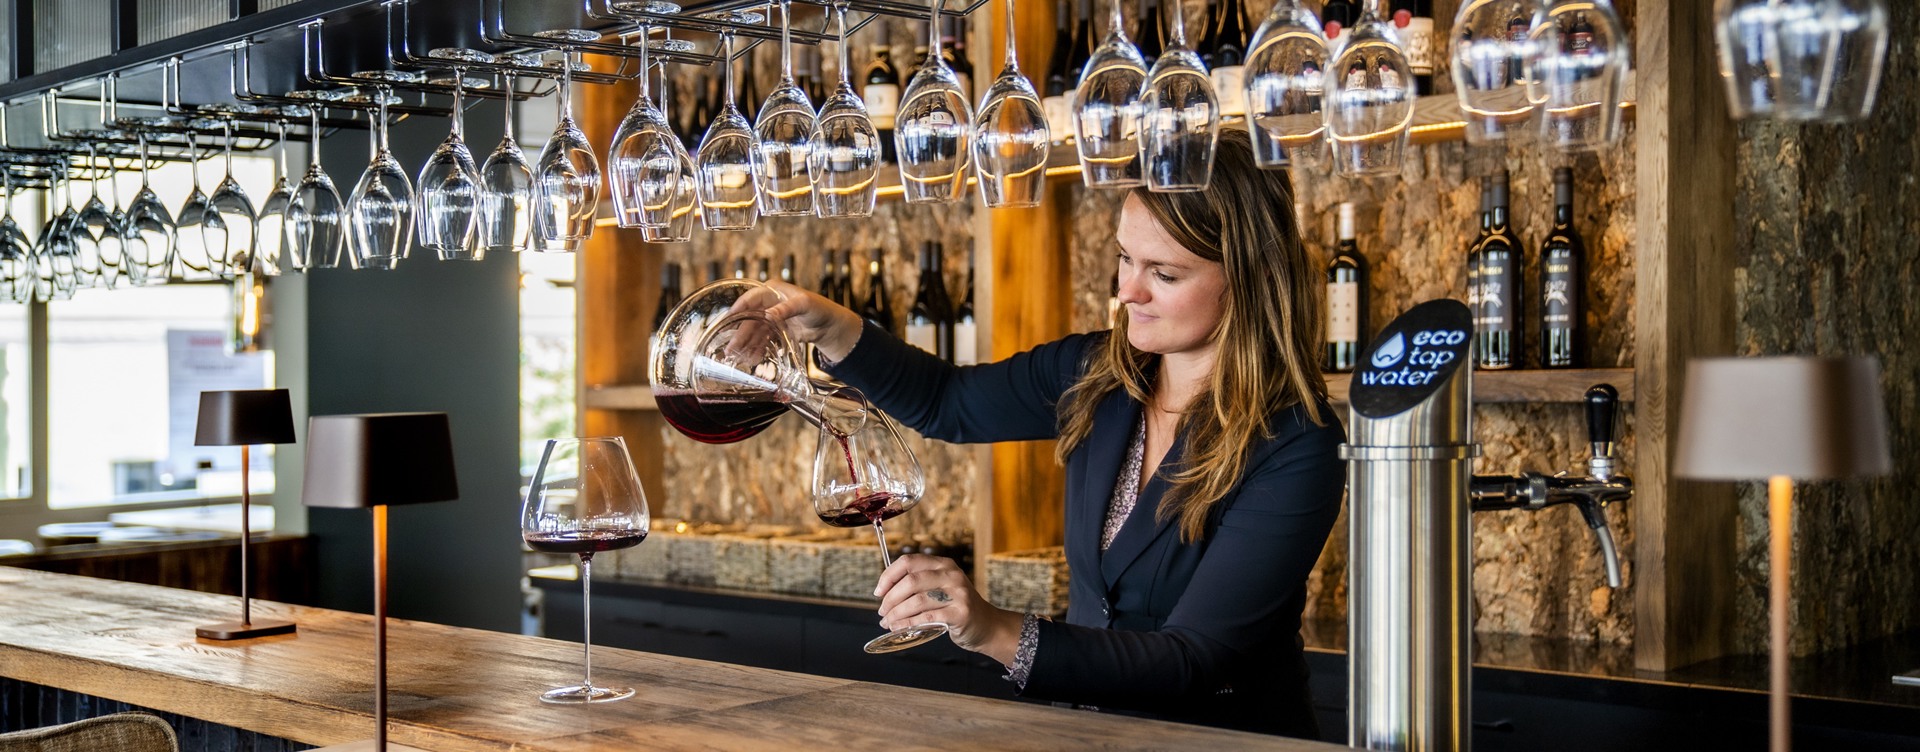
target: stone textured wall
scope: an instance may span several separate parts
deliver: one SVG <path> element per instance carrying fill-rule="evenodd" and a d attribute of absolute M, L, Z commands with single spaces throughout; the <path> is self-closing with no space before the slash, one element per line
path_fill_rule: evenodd
<path fill-rule="evenodd" d="M 1742 125 L 1738 159 L 1735 248 L 1742 254 L 1734 279 L 1738 309 L 1736 346 L 1738 355 L 1878 355 L 1895 473 L 1884 478 L 1801 483 L 1795 491 L 1793 653 L 1806 654 L 1920 627 L 1920 549 L 1913 537 L 1920 524 L 1920 469 L 1913 460 L 1920 448 L 1920 350 L 1912 342 L 1920 333 L 1919 267 L 1912 240 L 1920 230 L 1920 143 L 1911 134 L 1920 106 L 1913 93 L 1920 84 L 1920 52 L 1908 41 L 1920 32 L 1920 4 L 1887 3 L 1892 38 L 1876 111 L 1869 123 L 1847 126 L 1787 126 L 1768 123 Z M 1743 484 L 1740 494 L 1740 543 L 1735 650 L 1748 653 L 1766 653 L 1767 507 L 1765 484 Z"/>

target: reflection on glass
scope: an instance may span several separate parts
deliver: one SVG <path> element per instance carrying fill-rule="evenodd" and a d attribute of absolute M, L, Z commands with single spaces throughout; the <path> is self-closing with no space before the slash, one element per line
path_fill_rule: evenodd
<path fill-rule="evenodd" d="M 1536 56 L 1529 79 L 1529 95 L 1547 142 L 1564 151 L 1586 151 L 1612 145 L 1621 135 L 1621 106 L 1631 58 L 1628 36 L 1608 0 L 1553 0 L 1533 32 Z"/>
<path fill-rule="evenodd" d="M 1253 37 L 1246 67 L 1245 82 L 1255 163 L 1264 168 L 1277 168 L 1310 161 L 1325 149 L 1324 72 L 1328 63 L 1327 43 L 1319 20 L 1297 0 L 1277 0 Z"/>
<path fill-rule="evenodd" d="M 546 252 L 573 252 L 591 236 L 601 188 L 600 166 L 591 145 L 573 118 L 571 106 L 572 75 L 574 68 L 572 51 L 564 51 L 558 66 L 561 72 L 558 89 L 560 98 L 561 118 L 535 165 L 533 191 L 533 248 Z"/>
<path fill-rule="evenodd" d="M 349 239 L 357 269 L 392 270 L 409 254 L 414 224 L 412 217 L 413 186 L 402 166 L 389 150 L 387 137 L 389 94 L 384 88 L 377 88 L 375 96 L 377 102 L 371 134 L 372 158 L 348 200 Z"/>
<path fill-rule="evenodd" d="M 531 205 L 533 194 L 532 171 L 517 143 L 514 128 L 514 99 L 517 95 L 515 77 L 504 73 L 503 99 L 504 129 L 501 141 L 487 158 L 480 172 L 480 202 L 477 220 L 477 241 L 482 250 L 519 252 L 529 247 L 532 231 Z M 515 66 L 532 67 L 539 63 L 535 56 L 516 56 L 511 61 Z"/>
<path fill-rule="evenodd" d="M 1531 34 L 1535 18 L 1544 8 L 1541 0 L 1469 0 L 1461 5 L 1453 25 L 1453 41 L 1450 46 L 1451 76 L 1467 123 L 1466 134 L 1469 143 L 1484 144 L 1502 140 L 1529 120 L 1534 108 L 1527 95 L 1528 69 L 1536 57 L 1538 40 Z"/>
<path fill-rule="evenodd" d="M 1416 98 L 1412 74 L 1390 24 L 1368 10 L 1340 44 L 1331 65 L 1332 81 L 1328 87 L 1327 124 L 1336 174 L 1348 176 L 1386 176 L 1400 173 Z"/>
<path fill-rule="evenodd" d="M 670 220 L 680 175 L 674 146 L 679 141 L 663 111 L 655 105 L 650 93 L 652 68 L 649 59 L 650 41 L 646 27 L 642 25 L 640 35 L 640 64 L 646 75 L 639 76 L 640 86 L 636 100 L 615 131 L 608 158 L 608 183 L 612 194 L 616 223 L 622 227 L 661 227 Z"/>
<path fill-rule="evenodd" d="M 1209 185 L 1219 125 L 1219 99 L 1203 61 L 1188 44 L 1184 31 L 1184 13 L 1176 6 L 1171 14 L 1172 36 L 1170 45 L 1154 60 L 1140 98 L 1141 126 L 1141 155 L 1147 187 L 1154 192 L 1202 191 Z"/>
<path fill-rule="evenodd" d="M 1846 122 L 1863 119 L 1872 112 L 1888 45 L 1887 14 L 1882 0 L 1716 0 L 1715 31 L 1722 75 L 1726 81 L 1731 112 L 1736 118 L 1769 117 L 1787 121 Z"/>
<path fill-rule="evenodd" d="M 810 172 L 815 195 L 815 210 L 819 217 L 866 217 L 872 214 L 877 194 L 877 177 L 882 146 L 865 104 L 850 82 L 847 46 L 846 0 L 836 0 L 834 7 L 840 42 L 837 46 L 839 82 L 835 90 L 822 104 L 809 148 Z"/>
<path fill-rule="evenodd" d="M 1032 207 L 1040 203 L 1045 186 L 1045 176 L 1052 138 L 1039 95 L 1027 77 L 1020 71 L 1016 55 L 1014 0 L 1005 0 L 1005 60 L 1002 70 L 986 91 L 979 109 L 973 141 L 982 201 L 987 207 Z"/>
<path fill-rule="evenodd" d="M 945 203 L 959 200 L 964 194 L 965 182 L 971 170 L 971 106 L 957 76 L 947 64 L 941 49 L 940 16 L 943 0 L 930 0 L 929 54 L 904 91 L 895 122 L 895 143 L 905 200 L 909 203 Z"/>
<path fill-rule="evenodd" d="M 1132 40 L 1125 33 L 1119 0 L 1111 0 L 1107 35 L 1086 64 L 1073 103 L 1075 138 L 1084 181 L 1089 187 L 1124 188 L 1144 185 L 1139 158 L 1139 97 L 1145 82 L 1146 64 Z"/>
<path fill-rule="evenodd" d="M 754 228 L 758 220 L 757 191 L 752 161 L 757 150 L 757 134 L 736 105 L 732 33 L 724 33 L 722 37 L 724 80 L 724 97 L 722 109 L 708 129 L 699 146 L 697 159 L 698 191 L 704 223 L 708 230 L 745 230 Z"/>

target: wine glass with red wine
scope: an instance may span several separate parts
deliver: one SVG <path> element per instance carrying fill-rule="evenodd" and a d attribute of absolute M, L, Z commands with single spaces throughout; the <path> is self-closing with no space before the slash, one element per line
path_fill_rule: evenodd
<path fill-rule="evenodd" d="M 925 482 L 922 469 L 891 418 L 876 410 L 870 411 L 862 428 L 847 435 L 821 425 L 812 474 L 812 492 L 815 512 L 827 525 L 851 528 L 872 525 L 879 545 L 883 570 L 891 564 L 883 523 L 913 508 L 923 495 Z M 867 653 L 886 653 L 911 648 L 945 634 L 949 625 L 935 622 L 895 630 L 868 642 L 864 647 Z"/>
<path fill-rule="evenodd" d="M 634 689 L 593 686 L 591 670 L 591 563 L 595 553 L 629 548 L 640 544 L 649 532 L 649 515 L 644 493 L 622 437 L 549 439 L 526 496 L 522 517 L 523 540 L 533 551 L 579 555 L 583 594 L 585 659 L 583 683 L 544 691 L 541 701 L 566 704 L 605 702 L 632 697 Z"/>

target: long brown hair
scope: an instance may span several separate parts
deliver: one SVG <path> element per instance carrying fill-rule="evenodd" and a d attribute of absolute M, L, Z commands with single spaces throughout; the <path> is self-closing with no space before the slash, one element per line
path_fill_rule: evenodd
<path fill-rule="evenodd" d="M 1209 384 L 1181 413 L 1178 426 L 1187 433 L 1185 457 L 1171 459 L 1170 486 L 1157 511 L 1158 520 L 1178 518 L 1183 540 L 1194 541 L 1205 535 L 1206 522 L 1213 505 L 1233 489 L 1244 471 L 1252 444 L 1272 435 L 1267 416 L 1301 403 L 1316 426 L 1325 422 L 1318 405 L 1328 394 L 1319 366 L 1325 294 L 1301 243 L 1293 207 L 1293 192 L 1287 171 L 1259 169 L 1254 163 L 1249 137 L 1242 130 L 1221 131 L 1209 189 L 1200 192 L 1156 193 L 1136 188 L 1130 193 L 1187 252 L 1222 265 L 1227 287 L 1222 315 L 1211 336 L 1219 350 Z M 1056 454 L 1061 462 L 1090 434 L 1097 405 L 1119 388 L 1136 400 L 1150 405 L 1160 356 L 1133 348 L 1127 337 L 1127 316 L 1120 316 L 1104 346 L 1093 354 L 1087 371 L 1064 397 Z"/>

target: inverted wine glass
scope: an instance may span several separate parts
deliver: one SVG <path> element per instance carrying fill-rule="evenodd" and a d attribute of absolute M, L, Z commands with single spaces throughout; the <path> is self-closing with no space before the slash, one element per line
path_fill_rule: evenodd
<path fill-rule="evenodd" d="M 591 145 L 573 118 L 571 103 L 573 53 L 570 47 L 563 47 L 559 67 L 560 120 L 535 164 L 532 205 L 534 224 L 532 241 L 535 250 L 547 252 L 574 252 L 591 236 L 601 187 L 600 166 Z M 591 32 L 562 30 L 537 33 L 565 41 L 581 41 Z"/>
<path fill-rule="evenodd" d="M 1050 152 L 1052 137 L 1039 96 L 1029 79 L 1020 71 L 1016 54 L 1014 0 L 1005 0 L 1005 56 L 1002 70 L 983 95 L 971 140 L 983 204 L 990 208 L 1039 206 L 1044 191 L 1046 167 Z"/>
<path fill-rule="evenodd" d="M 756 226 L 758 217 L 757 188 L 753 164 L 758 148 L 756 133 L 735 102 L 735 79 L 733 55 L 733 34 L 723 31 L 721 42 L 724 98 L 721 110 L 707 130 L 697 153 L 698 191 L 704 224 L 708 230 L 748 230 Z"/>
<path fill-rule="evenodd" d="M 209 247 L 209 256 L 215 270 L 223 279 L 230 279 L 251 268 L 253 256 L 256 250 L 257 214 L 253 203 L 234 176 L 232 170 L 232 120 L 223 121 L 225 175 L 209 199 L 210 210 L 223 231 L 224 247 Z M 216 236 L 209 233 L 209 239 Z"/>
<path fill-rule="evenodd" d="M 250 270 L 254 274 L 268 277 L 280 275 L 293 262 L 289 231 L 289 211 L 294 201 L 295 189 L 289 174 L 286 161 L 287 139 L 287 122 L 283 119 L 276 124 L 276 177 L 274 186 L 260 207 L 256 222 L 258 229 L 255 258 Z M 303 114 L 304 110 L 292 110 L 282 114 L 289 116 Z"/>
<path fill-rule="evenodd" d="M 37 265 L 39 272 L 36 282 L 36 297 L 42 301 L 71 299 L 78 286 L 76 271 L 78 251 L 74 241 L 78 220 L 69 193 L 71 189 L 69 169 L 62 164 L 55 174 L 53 187 L 48 192 L 60 199 L 61 207 L 58 212 L 49 211 L 50 220 L 44 225 L 36 244 L 40 259 Z"/>
<path fill-rule="evenodd" d="M 518 252 L 526 249 L 531 243 L 533 182 L 532 170 L 517 142 L 514 129 L 514 100 L 517 95 L 515 77 L 510 73 L 503 73 L 503 93 L 504 129 L 501 141 L 489 155 L 480 170 L 480 200 L 476 231 L 479 245 L 487 251 Z M 517 55 L 509 60 L 517 67 L 538 67 L 538 57 L 531 55 Z"/>
<path fill-rule="evenodd" d="M 678 141 L 665 114 L 655 103 L 651 95 L 652 68 L 650 58 L 649 26 L 640 26 L 639 52 L 642 74 L 637 99 L 616 128 L 608 157 L 608 182 L 613 201 L 617 226 L 632 228 L 661 227 L 669 222 L 680 175 L 680 167 L 672 145 Z"/>
<path fill-rule="evenodd" d="M 8 165 L 0 164 L 0 190 L 4 191 L 4 209 L 0 211 L 0 292 L 7 301 L 24 303 L 31 300 L 33 271 L 33 242 L 14 217 L 14 205 L 15 186 L 12 172 Z"/>
<path fill-rule="evenodd" d="M 129 233 L 125 242 L 126 268 L 129 282 L 138 287 L 165 284 L 170 278 L 174 248 L 174 222 L 170 212 L 151 187 L 148 176 L 152 168 L 146 132 L 140 131 L 138 135 L 141 183 L 127 211 Z"/>
<path fill-rule="evenodd" d="M 793 74 L 791 28 L 791 0 L 781 0 L 781 78 L 759 108 L 755 128 L 757 139 L 754 162 L 761 213 L 770 216 L 812 215 L 814 201 L 810 155 L 812 136 L 816 126 L 816 111 L 806 91 L 799 86 Z"/>
<path fill-rule="evenodd" d="M 1726 82 L 1730 108 L 1735 118 L 1768 117 L 1791 122 L 1845 122 L 1861 120 L 1872 112 L 1887 50 L 1887 12 L 1882 0 L 1715 0 L 1715 31 L 1721 71 Z"/>
<path fill-rule="evenodd" d="M 1155 192 L 1187 192 L 1204 190 L 1209 186 L 1219 127 L 1219 98 L 1205 64 L 1187 42 L 1184 29 L 1184 14 L 1176 7 L 1170 15 L 1172 33 L 1168 47 L 1155 59 L 1140 97 L 1141 136 L 1140 141 L 1143 172 L 1148 189 Z"/>
<path fill-rule="evenodd" d="M 110 156 L 108 166 L 108 200 L 110 212 L 109 220 L 114 236 L 111 242 L 101 242 L 101 257 L 102 283 L 110 289 L 129 279 L 128 264 L 128 243 L 138 242 L 138 236 L 131 226 L 128 213 L 120 198 L 119 179 L 122 172 L 119 162 Z M 108 136 L 116 141 L 126 138 L 126 133 L 114 131 Z"/>
<path fill-rule="evenodd" d="M 464 138 L 465 68 L 455 64 L 451 81 L 453 88 L 449 135 L 436 148 L 419 173 L 415 208 L 416 230 L 421 246 L 435 251 L 440 260 L 483 260 L 485 251 L 474 241 L 475 221 L 479 203 L 478 169 Z M 437 48 L 429 52 L 430 57 L 455 63 L 491 63 L 494 56 L 480 51 L 458 48 Z"/>
<path fill-rule="evenodd" d="M 1398 175 L 1403 163 L 1416 97 L 1411 71 L 1390 23 L 1376 12 L 1379 1 L 1371 4 L 1354 27 L 1343 33 L 1344 40 L 1337 48 L 1330 67 L 1334 78 L 1327 90 L 1326 117 L 1336 174 L 1351 177 Z"/>
<path fill-rule="evenodd" d="M 839 37 L 837 48 L 839 81 L 835 90 L 821 105 L 808 149 L 809 175 L 813 183 L 815 213 L 821 217 L 866 217 L 872 214 L 877 198 L 877 181 L 882 145 L 865 104 L 850 82 L 847 46 L 846 0 L 836 0 L 833 5 Z"/>
<path fill-rule="evenodd" d="M 591 655 L 591 573 L 594 554 L 639 546 L 648 535 L 650 522 L 646 497 L 622 437 L 606 437 L 549 439 L 529 487 L 522 514 L 522 536 L 529 549 L 545 553 L 572 554 L 579 556 L 585 619 L 583 677 L 581 684 L 550 689 L 540 695 L 541 701 L 560 704 L 598 703 L 625 699 L 635 694 L 633 688 L 594 686 Z"/>
<path fill-rule="evenodd" d="M 336 186 L 322 166 L 320 158 L 321 129 L 320 125 L 321 105 L 316 101 L 310 112 L 309 165 L 300 181 L 288 210 L 288 230 L 292 267 L 299 271 L 315 268 L 331 269 L 339 266 L 345 253 L 346 241 L 344 204 Z"/>
<path fill-rule="evenodd" d="M 413 186 L 405 171 L 389 149 L 387 130 L 388 110 L 392 98 L 386 87 L 374 87 L 373 127 L 370 134 L 371 161 L 348 198 L 349 244 L 357 269 L 392 270 L 409 254 L 413 229 Z"/>
<path fill-rule="evenodd" d="M 1277 0 L 1254 35 L 1247 60 L 1245 82 L 1254 158 L 1258 166 L 1271 169 L 1285 167 L 1304 158 L 1310 150 L 1324 149 L 1325 123 L 1323 108 L 1324 72 L 1328 64 L 1327 42 L 1319 19 L 1298 0 Z"/>
<path fill-rule="evenodd" d="M 971 167 L 972 151 L 971 144 L 972 118 L 971 105 L 955 73 L 946 63 L 941 51 L 940 16 L 943 0 L 930 0 L 928 57 L 903 92 L 895 123 L 895 143 L 905 200 L 909 203 L 948 203 L 962 199 Z"/>
<path fill-rule="evenodd" d="M 678 243 L 691 241 L 698 211 L 697 175 L 693 158 L 680 138 L 673 138 L 670 145 L 679 174 L 676 181 L 667 223 L 661 226 L 642 228 L 642 237 L 646 242 L 661 243 Z M 665 81 L 665 61 L 659 61 L 654 64 L 660 70 L 659 105 L 662 116 L 672 122 L 669 107 L 671 100 Z"/>
<path fill-rule="evenodd" d="M 1084 182 L 1090 188 L 1131 188 L 1146 184 L 1141 171 L 1139 135 L 1139 100 L 1147 75 L 1146 64 L 1135 44 L 1126 34 L 1119 0 L 1111 0 L 1107 35 L 1085 65 L 1072 105 L 1076 144 Z"/>
<path fill-rule="evenodd" d="M 118 255 L 120 232 L 113 220 L 111 210 L 101 198 L 98 187 L 102 180 L 101 167 L 94 144 L 90 143 L 86 146 L 89 197 L 77 212 L 73 238 L 76 253 L 75 262 L 76 285 L 82 289 L 106 285 L 106 277 L 103 273 L 103 261 L 109 253 Z M 114 251 L 105 250 L 110 245 Z"/>
<path fill-rule="evenodd" d="M 1528 82 L 1529 99 L 1546 142 L 1566 152 L 1590 151 L 1615 144 L 1622 133 L 1622 105 L 1631 56 L 1625 31 L 1609 0 L 1552 0 L 1532 29 L 1535 54 Z"/>
<path fill-rule="evenodd" d="M 211 210 L 208 197 L 201 189 L 199 175 L 202 158 L 198 149 L 197 136 L 189 133 L 188 138 L 191 191 L 179 211 L 174 214 L 176 225 L 174 258 L 177 267 L 175 276 L 186 281 L 203 281 L 217 278 L 211 259 L 208 220 Z M 224 233 L 217 238 L 224 251 Z"/>
<path fill-rule="evenodd" d="M 1453 41 L 1449 44 L 1450 74 L 1467 124 L 1466 133 L 1469 143 L 1484 144 L 1501 141 L 1524 126 L 1533 113 L 1533 102 L 1527 97 L 1528 70 L 1537 54 L 1538 39 L 1532 34 L 1533 22 L 1543 9 L 1542 0 L 1468 0 L 1459 7 L 1453 26 Z"/>
<path fill-rule="evenodd" d="M 851 528 L 871 526 L 876 536 L 883 571 L 892 564 L 883 522 L 914 508 L 924 494 L 924 476 L 917 459 L 905 444 L 892 418 L 873 410 L 862 428 L 846 435 L 823 426 L 818 434 L 811 484 L 814 509 L 818 517 L 829 526 Z M 917 646 L 948 632 L 948 624 L 933 622 L 895 630 L 869 641 L 863 648 L 869 653 L 888 653 Z"/>

